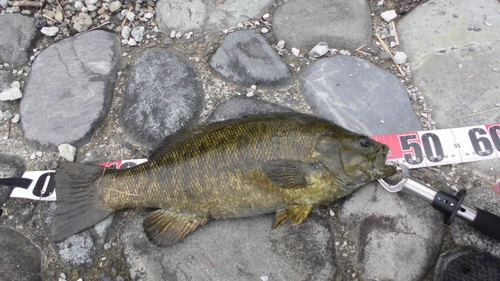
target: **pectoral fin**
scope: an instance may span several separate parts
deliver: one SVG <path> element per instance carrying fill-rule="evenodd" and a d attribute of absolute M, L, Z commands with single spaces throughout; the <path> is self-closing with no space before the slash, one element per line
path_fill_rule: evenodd
<path fill-rule="evenodd" d="M 276 214 L 275 218 L 272 225 L 272 229 L 276 229 L 280 227 L 288 218 L 293 225 L 297 225 L 303 222 L 303 221 L 308 215 L 313 207 L 312 203 L 307 205 L 294 205 L 288 206 L 283 210 L 279 210 Z"/>
<path fill-rule="evenodd" d="M 322 172 L 323 166 L 320 164 L 305 163 L 305 162 L 290 160 L 270 160 L 272 161 L 267 161 L 261 164 L 261 167 L 266 176 L 278 187 L 283 188 L 306 188 L 309 184 L 307 178 L 308 174 Z"/>
<path fill-rule="evenodd" d="M 161 246 L 170 246 L 176 243 L 188 234 L 195 230 L 198 226 L 203 225 L 208 221 L 208 217 L 199 217 L 191 215 L 186 215 L 172 212 L 160 209 L 149 214 L 143 221 L 143 226 L 146 234 L 153 244 Z"/>

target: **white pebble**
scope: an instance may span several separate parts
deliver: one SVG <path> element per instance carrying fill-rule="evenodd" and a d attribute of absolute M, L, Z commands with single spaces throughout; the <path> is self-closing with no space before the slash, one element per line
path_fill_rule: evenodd
<path fill-rule="evenodd" d="M 14 81 L 11 83 L 11 87 L 14 88 L 20 88 L 20 82 L 18 81 Z"/>
<path fill-rule="evenodd" d="M 122 7 L 122 5 L 120 1 L 114 1 L 109 4 L 109 10 L 110 12 L 114 12 L 118 10 Z"/>
<path fill-rule="evenodd" d="M 76 148 L 69 144 L 65 143 L 58 146 L 59 153 L 59 157 L 60 156 L 68 161 L 73 162 L 75 157 L 76 152 Z"/>
<path fill-rule="evenodd" d="M 395 10 L 389 10 L 382 13 L 381 12 L 381 16 L 386 22 L 390 22 L 391 21 L 397 17 L 397 14 Z"/>
<path fill-rule="evenodd" d="M 20 115 L 19 114 L 15 114 L 11 120 L 12 123 L 18 123 L 20 119 Z"/>
<path fill-rule="evenodd" d="M 300 53 L 300 50 L 296 48 L 293 47 L 291 50 L 291 51 L 293 55 L 298 57 Z"/>
<path fill-rule="evenodd" d="M 285 41 L 284 40 L 280 40 L 279 42 L 278 40 L 277 46 L 278 48 L 283 49 L 285 46 Z"/>
<path fill-rule="evenodd" d="M 129 38 L 128 42 L 126 43 L 130 46 L 135 46 L 137 45 L 137 41 L 132 38 Z"/>
<path fill-rule="evenodd" d="M 143 16 L 147 19 L 152 19 L 154 16 L 154 14 L 149 12 L 148 12 Z"/>
<path fill-rule="evenodd" d="M 19 88 L 17 87 L 14 87 L 7 89 L 0 93 L 0 101 L 9 101 L 16 100 L 22 98 L 22 94 Z"/>
<path fill-rule="evenodd" d="M 249 92 L 245 95 L 248 97 L 253 97 L 254 95 L 254 93 L 253 92 Z"/>
<path fill-rule="evenodd" d="M 170 38 L 174 38 L 176 34 L 176 32 L 174 29 L 172 32 L 171 30 L 170 37 Z"/>
<path fill-rule="evenodd" d="M 135 14 L 134 13 L 129 11 L 128 13 L 127 11 L 126 17 L 128 20 L 132 22 L 132 20 L 133 22 L 135 18 Z"/>
<path fill-rule="evenodd" d="M 320 42 L 309 52 L 309 56 L 314 58 L 318 58 L 324 56 L 328 51 L 329 50 L 328 45 L 326 42 Z"/>
<path fill-rule="evenodd" d="M 393 59 L 394 63 L 397 64 L 402 64 L 406 63 L 407 57 L 407 55 L 403 52 L 398 51 L 394 54 Z"/>
<path fill-rule="evenodd" d="M 40 32 L 47 36 L 52 37 L 58 34 L 59 28 L 57 27 L 43 27 Z"/>
<path fill-rule="evenodd" d="M 269 31 L 270 30 L 265 27 L 264 26 L 261 30 L 261 33 L 264 34 L 268 33 Z"/>
<path fill-rule="evenodd" d="M 267 275 L 264 275 L 259 278 L 263 281 L 268 281 L 268 279 L 269 279 Z"/>
<path fill-rule="evenodd" d="M 41 151 L 37 151 L 36 153 L 35 151 L 35 156 L 38 157 L 42 157 L 43 156 L 43 152 Z"/>
<path fill-rule="evenodd" d="M 125 25 L 126 26 L 123 26 L 121 33 L 122 38 L 127 39 L 130 37 L 131 29 L 130 27 Z"/>
<path fill-rule="evenodd" d="M 264 20 L 267 20 L 269 17 L 270 16 L 269 13 L 264 14 L 262 17 Z"/>
<path fill-rule="evenodd" d="M 182 37 L 182 33 L 181 32 L 177 32 L 175 35 L 176 38 L 181 38 Z"/>
<path fill-rule="evenodd" d="M 82 8 L 84 8 L 84 4 L 80 1 L 76 1 L 74 4 L 74 8 L 78 11 L 82 11 Z"/>

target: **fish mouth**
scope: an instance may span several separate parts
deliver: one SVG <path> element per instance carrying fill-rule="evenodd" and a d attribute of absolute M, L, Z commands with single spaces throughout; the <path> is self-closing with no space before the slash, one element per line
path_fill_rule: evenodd
<path fill-rule="evenodd" d="M 387 165 L 386 163 L 386 159 L 388 152 L 389 154 L 389 149 L 387 145 L 382 145 L 382 146 L 378 148 L 376 152 L 376 156 L 372 162 L 372 165 L 378 178 L 383 177 L 387 177 L 392 175 L 397 172 L 396 171 L 396 167 L 391 165 Z"/>

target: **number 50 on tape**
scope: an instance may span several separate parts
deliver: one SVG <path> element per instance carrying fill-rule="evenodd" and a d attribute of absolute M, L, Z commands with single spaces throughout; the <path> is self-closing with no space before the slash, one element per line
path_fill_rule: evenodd
<path fill-rule="evenodd" d="M 371 136 L 371 138 L 389 146 L 390 150 L 387 160 L 398 163 L 404 163 L 410 168 L 416 168 L 460 163 L 500 158 L 500 123 L 484 125 L 458 128 L 426 131 L 420 131 L 383 135 Z"/>

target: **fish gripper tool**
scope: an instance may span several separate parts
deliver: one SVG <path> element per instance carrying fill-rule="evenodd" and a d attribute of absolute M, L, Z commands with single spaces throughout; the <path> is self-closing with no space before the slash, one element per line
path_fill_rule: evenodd
<path fill-rule="evenodd" d="M 410 177 L 408 167 L 403 164 L 398 164 L 399 168 L 403 174 L 403 179 L 395 185 L 390 185 L 382 179 L 378 180 L 381 185 L 388 191 L 392 193 L 402 191 L 413 194 L 419 197 L 429 203 L 437 210 L 445 214 L 444 223 L 449 226 L 456 216 L 464 220 L 472 227 L 486 235 L 496 240 L 500 241 L 500 217 L 482 209 L 468 206 L 463 203 L 466 193 L 465 189 L 460 190 L 455 196 L 451 194 L 443 191 L 439 191 Z"/>

